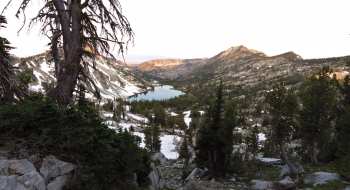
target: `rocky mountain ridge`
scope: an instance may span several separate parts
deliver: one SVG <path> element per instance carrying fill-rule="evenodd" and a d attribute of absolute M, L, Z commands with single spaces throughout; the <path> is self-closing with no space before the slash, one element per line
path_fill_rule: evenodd
<path fill-rule="evenodd" d="M 137 93 L 143 92 L 147 90 L 149 83 L 138 76 L 139 70 L 133 67 L 128 66 L 123 61 L 100 57 L 95 60 L 96 64 L 94 68 L 91 63 L 87 68 L 89 73 L 89 76 L 96 85 L 100 93 L 102 99 L 126 98 Z M 12 62 L 16 66 L 26 75 L 31 77 L 31 80 L 29 84 L 29 90 L 43 92 L 54 86 L 56 79 L 54 75 L 54 64 L 50 62 L 50 55 L 46 53 L 41 54 L 24 58 L 19 58 L 15 57 Z M 89 93 L 87 93 L 87 98 L 93 98 L 94 94 L 94 86 L 86 84 L 88 88 Z M 88 59 L 89 64 L 94 61 Z"/>
<path fill-rule="evenodd" d="M 158 77 L 162 79 L 172 80 L 184 82 L 206 82 L 222 78 L 226 81 L 240 85 L 253 85 L 261 83 L 261 82 L 266 83 L 272 82 L 282 78 L 298 76 L 303 76 L 324 65 L 329 65 L 334 68 L 338 68 L 339 72 L 345 66 L 345 62 L 348 57 L 323 58 L 319 59 L 308 59 L 304 60 L 301 56 L 291 51 L 278 55 L 272 56 L 268 56 L 262 52 L 242 46 L 234 46 L 210 58 L 200 59 L 195 59 L 187 64 L 184 60 L 181 64 L 165 68 L 154 68 L 143 72 L 154 77 Z"/>

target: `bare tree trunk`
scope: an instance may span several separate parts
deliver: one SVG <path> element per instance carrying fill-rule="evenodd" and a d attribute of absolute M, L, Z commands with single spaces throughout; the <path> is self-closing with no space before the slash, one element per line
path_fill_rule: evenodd
<path fill-rule="evenodd" d="M 57 10 L 58 16 L 60 20 L 60 24 L 62 28 L 63 42 L 65 60 L 61 61 L 58 59 L 57 40 L 53 40 L 52 49 L 54 53 L 54 58 L 56 69 L 60 67 L 61 69 L 56 70 L 57 86 L 53 89 L 48 92 L 48 95 L 56 102 L 59 107 L 64 107 L 68 105 L 71 101 L 79 75 L 82 70 L 81 61 L 82 56 L 81 49 L 82 51 L 82 46 L 81 19 L 81 9 L 79 6 L 77 1 L 73 1 L 68 8 L 70 11 L 69 17 L 66 13 L 66 8 L 62 1 L 58 0 L 54 0 L 54 4 Z"/>
<path fill-rule="evenodd" d="M 212 171 L 212 166 L 211 155 L 211 151 L 208 150 L 207 152 L 208 154 L 208 166 L 210 171 Z"/>
<path fill-rule="evenodd" d="M 312 162 L 314 165 L 318 165 L 319 163 L 318 164 L 317 153 L 317 143 L 316 139 L 317 141 L 316 137 L 314 137 L 312 143 Z"/>
<path fill-rule="evenodd" d="M 311 163 L 313 163 L 313 156 L 312 151 L 312 147 L 309 143 L 308 147 L 308 151 Z"/>
<path fill-rule="evenodd" d="M 297 174 L 298 172 L 298 171 L 294 165 L 289 159 L 286 152 L 282 142 L 281 142 L 279 146 L 280 146 L 280 150 L 283 157 L 290 169 L 293 174 Z"/>
<path fill-rule="evenodd" d="M 2 98 L 4 98 L 4 102 L 13 102 L 14 100 L 14 96 L 13 92 L 11 88 L 11 84 L 9 82 L 5 81 L 2 82 L 3 86 L 2 85 L 3 89 L 3 93 L 4 97 Z"/>

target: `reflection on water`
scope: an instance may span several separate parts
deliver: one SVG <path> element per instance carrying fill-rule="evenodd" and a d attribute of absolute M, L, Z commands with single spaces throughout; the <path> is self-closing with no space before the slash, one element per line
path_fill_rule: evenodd
<path fill-rule="evenodd" d="M 130 102 L 134 100 L 163 100 L 168 99 L 179 96 L 180 95 L 185 93 L 182 92 L 177 90 L 171 89 L 174 87 L 172 86 L 164 85 L 166 86 L 159 86 L 154 88 L 154 90 L 152 90 L 131 96 L 129 99 Z"/>

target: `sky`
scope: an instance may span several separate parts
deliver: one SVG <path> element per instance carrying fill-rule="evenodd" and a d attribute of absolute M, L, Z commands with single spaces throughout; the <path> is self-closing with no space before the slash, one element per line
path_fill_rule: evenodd
<path fill-rule="evenodd" d="M 134 45 L 130 45 L 125 57 L 127 62 L 135 63 L 158 58 L 198 58 L 211 57 L 233 46 L 243 45 L 248 48 L 264 52 L 268 57 L 292 51 L 306 59 L 344 56 L 350 54 L 350 0 L 344 0 L 260 0 L 179 0 L 119 0 L 122 7 L 122 12 L 128 19 L 135 34 Z M 21 26 L 23 19 L 18 20 L 14 15 L 19 6 L 14 4 L 4 12 L 10 23 L 6 29 L 0 29 L 0 36 L 6 37 L 17 49 L 10 52 L 16 55 L 22 57 L 40 53 L 50 48 L 44 44 L 49 43 L 45 36 L 38 36 L 38 28 L 33 28 L 29 35 L 24 31 L 17 36 L 17 31 Z M 38 7 L 38 2 L 43 0 L 32 0 L 29 6 L 33 10 Z M 6 0 L 0 0 L 0 11 L 4 7 Z M 35 15 L 36 11 L 31 11 L 32 15 L 28 13 L 27 18 Z"/>

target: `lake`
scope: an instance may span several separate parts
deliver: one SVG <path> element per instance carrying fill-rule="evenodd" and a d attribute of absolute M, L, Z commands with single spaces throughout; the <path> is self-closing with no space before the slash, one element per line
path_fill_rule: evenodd
<path fill-rule="evenodd" d="M 136 101 L 143 100 L 164 100 L 179 96 L 179 95 L 184 94 L 183 92 L 176 90 L 173 89 L 173 86 L 166 85 L 164 86 L 158 86 L 154 88 L 154 90 L 149 91 L 142 93 L 140 93 L 130 97 L 129 100 L 130 102 L 134 100 L 138 100 Z"/>

